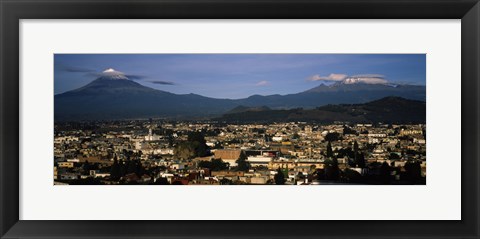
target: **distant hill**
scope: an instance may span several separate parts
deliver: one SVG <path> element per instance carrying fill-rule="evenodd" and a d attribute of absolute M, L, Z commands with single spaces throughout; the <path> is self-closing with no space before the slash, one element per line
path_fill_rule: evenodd
<path fill-rule="evenodd" d="M 266 111 L 271 110 L 270 108 L 266 106 L 256 107 L 249 107 L 241 105 L 240 105 L 229 111 L 226 114 L 240 113 L 245 112 L 252 111 L 256 112 L 261 111 Z"/>
<path fill-rule="evenodd" d="M 312 121 L 322 123 L 331 123 L 338 121 L 356 123 L 426 123 L 426 103 L 422 101 L 410 100 L 399 97 L 386 97 L 381 99 L 362 104 L 349 104 L 329 105 L 323 106 L 313 109 L 301 109 L 301 108 L 286 110 L 247 111 L 235 113 L 229 113 L 215 119 L 216 121 L 235 123 L 264 123 L 275 122 L 298 121 Z"/>
<path fill-rule="evenodd" d="M 274 95 L 264 96 L 256 95 L 243 99 L 237 100 L 241 105 L 253 107 L 254 106 L 267 106 L 276 109 L 285 109 L 302 107 L 303 108 L 314 108 L 322 105 L 333 104 L 352 104 L 365 103 L 374 100 L 390 96 L 394 96 L 421 101 L 426 101 L 426 90 L 425 86 L 409 85 L 372 84 L 366 84 L 362 83 L 350 84 L 337 83 L 329 86 L 322 84 L 316 87 L 306 91 L 294 94 L 282 95 Z"/>
<path fill-rule="evenodd" d="M 312 109 L 321 106 L 331 104 L 356 104 L 368 102 L 389 96 L 396 96 L 414 100 L 425 101 L 425 86 L 375 84 L 351 83 L 347 84 L 339 83 L 328 86 L 323 84 L 309 90 L 295 94 L 283 95 L 271 95 L 267 96 L 253 95 L 247 98 L 234 100 L 228 99 L 216 99 L 194 94 L 176 94 L 147 87 L 131 80 L 122 73 L 109 69 L 98 78 L 90 83 L 80 88 L 60 94 L 55 95 L 54 100 L 55 109 L 54 116 L 56 121 L 77 120 L 100 120 L 146 118 L 152 117 L 176 119 L 203 119 L 221 116 L 226 113 L 233 113 L 262 114 L 268 111 L 279 115 L 281 111 L 272 111 L 272 109 L 284 109 L 285 113 L 296 108 Z"/>

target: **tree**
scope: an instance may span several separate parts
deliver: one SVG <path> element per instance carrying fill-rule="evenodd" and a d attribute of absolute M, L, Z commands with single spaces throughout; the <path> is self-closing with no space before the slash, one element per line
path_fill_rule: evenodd
<path fill-rule="evenodd" d="M 132 160 L 127 160 L 127 167 L 126 165 L 127 170 L 127 174 L 134 173 L 135 173 L 137 169 L 136 165 L 137 166 L 135 162 Z"/>
<path fill-rule="evenodd" d="M 349 134 L 353 135 L 357 135 L 357 132 L 351 128 L 345 125 L 343 128 L 343 134 L 345 135 Z"/>
<path fill-rule="evenodd" d="M 327 145 L 326 153 L 326 157 L 328 158 L 332 158 L 333 157 L 333 153 L 330 141 L 329 141 Z"/>
<path fill-rule="evenodd" d="M 231 185 L 233 184 L 232 180 L 226 179 L 228 178 L 224 178 L 219 181 L 220 185 Z"/>
<path fill-rule="evenodd" d="M 361 182 L 362 178 L 361 174 L 356 171 L 346 168 L 344 172 L 344 176 L 347 181 L 351 183 L 356 183 Z"/>
<path fill-rule="evenodd" d="M 116 181 L 121 177 L 120 172 L 120 166 L 117 159 L 117 156 L 115 155 L 113 164 L 112 164 L 110 172 L 110 177 L 111 179 Z"/>
<path fill-rule="evenodd" d="M 127 171 L 126 165 L 124 161 L 122 160 L 121 159 L 119 163 L 120 171 L 120 177 L 122 177 L 126 175 Z"/>
<path fill-rule="evenodd" d="M 83 165 L 83 170 L 85 174 L 89 174 L 89 172 L 91 168 L 91 166 L 88 160 L 87 159 Z"/>
<path fill-rule="evenodd" d="M 156 185 L 170 185 L 170 184 L 167 179 L 168 178 L 164 178 L 163 177 L 156 179 L 157 180 L 153 183 L 151 184 Z"/>
<path fill-rule="evenodd" d="M 182 142 L 178 144 L 177 144 L 175 148 L 174 149 L 174 154 L 177 158 L 184 159 L 190 159 L 194 157 L 195 157 L 195 151 L 194 147 L 191 143 L 187 142 Z"/>
<path fill-rule="evenodd" d="M 280 185 L 284 185 L 285 183 L 285 177 L 281 169 L 279 168 L 278 167 L 277 172 L 274 177 L 275 184 Z"/>
<path fill-rule="evenodd" d="M 355 160 L 358 153 L 359 147 L 357 141 L 354 141 L 354 146 L 353 144 L 355 158 Z"/>
<path fill-rule="evenodd" d="M 228 169 L 228 163 L 223 162 L 223 160 L 219 159 L 213 159 L 210 161 L 200 161 L 198 165 L 201 168 L 207 168 L 213 171 L 219 171 Z"/>
<path fill-rule="evenodd" d="M 389 159 L 394 160 L 398 160 L 402 158 L 396 153 L 392 153 L 394 152 L 390 153 L 389 158 Z"/>
<path fill-rule="evenodd" d="M 135 174 L 136 172 L 137 176 L 141 177 L 142 176 L 145 174 L 145 169 L 142 164 L 140 160 L 138 160 L 134 163 L 136 163 L 136 169 Z"/>
<path fill-rule="evenodd" d="M 175 156 L 182 159 L 190 159 L 196 157 L 203 157 L 209 155 L 208 146 L 206 145 L 206 141 L 203 134 L 200 132 L 190 132 L 187 137 L 187 141 L 180 143 L 175 147 L 174 152 Z"/>
<path fill-rule="evenodd" d="M 341 139 L 341 137 L 339 133 L 335 132 L 331 133 L 329 133 L 325 136 L 325 140 L 330 142 L 331 141 L 336 141 L 340 139 Z"/>
<path fill-rule="evenodd" d="M 421 167 L 420 162 L 416 161 L 407 161 L 404 166 L 406 173 L 407 179 L 411 181 L 413 183 L 418 183 L 420 180 L 422 176 L 421 175 Z"/>
<path fill-rule="evenodd" d="M 239 171 L 243 171 L 245 172 L 249 170 L 250 166 L 249 162 L 247 161 L 247 157 L 244 151 L 241 151 L 241 152 L 238 159 L 236 160 L 237 166 L 237 170 Z"/>
<path fill-rule="evenodd" d="M 384 184 L 389 184 L 390 180 L 391 169 L 387 162 L 383 162 L 381 166 L 380 167 L 380 181 Z"/>
<path fill-rule="evenodd" d="M 219 159 L 212 159 L 212 167 L 212 171 L 219 171 L 228 169 L 228 163 L 225 163 L 223 160 Z"/>
<path fill-rule="evenodd" d="M 337 180 L 339 179 L 340 171 L 337 158 L 333 157 L 335 158 L 325 160 L 324 162 L 325 166 L 325 178 L 328 180 Z"/>
<path fill-rule="evenodd" d="M 300 180 L 304 180 L 306 177 L 305 176 L 302 172 L 298 172 L 296 176 L 297 179 Z"/>
<path fill-rule="evenodd" d="M 196 132 L 190 132 L 188 135 L 188 142 L 192 143 L 195 152 L 195 156 L 198 157 L 203 157 L 208 155 L 208 146 L 206 145 L 206 141 L 204 137 L 203 133 L 194 131 Z"/>
<path fill-rule="evenodd" d="M 361 168 L 365 168 L 366 166 L 365 158 L 363 153 L 359 153 L 361 154 L 358 154 L 357 159 L 357 163 L 356 161 L 357 166 Z"/>
<path fill-rule="evenodd" d="M 332 172 L 332 179 L 337 180 L 339 179 L 340 171 L 338 163 L 338 160 L 335 156 L 332 160 L 332 166 L 331 164 Z"/>

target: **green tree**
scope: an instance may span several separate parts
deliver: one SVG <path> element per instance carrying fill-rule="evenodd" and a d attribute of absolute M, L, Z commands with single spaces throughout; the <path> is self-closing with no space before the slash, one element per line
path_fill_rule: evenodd
<path fill-rule="evenodd" d="M 194 157 L 195 157 L 195 151 L 194 147 L 191 143 L 187 142 L 182 142 L 178 144 L 177 144 L 175 148 L 174 149 L 174 154 L 177 158 L 184 159 L 190 159 Z"/>
<path fill-rule="evenodd" d="M 250 166 L 249 162 L 247 161 L 247 157 L 244 151 L 242 150 L 240 154 L 238 159 L 236 160 L 237 166 L 236 170 L 237 169 L 239 171 L 243 171 L 245 172 L 249 170 Z"/>
<path fill-rule="evenodd" d="M 275 184 L 280 185 L 284 185 L 285 183 L 285 178 L 284 174 L 280 168 L 279 169 L 278 167 L 277 172 L 274 177 Z"/>

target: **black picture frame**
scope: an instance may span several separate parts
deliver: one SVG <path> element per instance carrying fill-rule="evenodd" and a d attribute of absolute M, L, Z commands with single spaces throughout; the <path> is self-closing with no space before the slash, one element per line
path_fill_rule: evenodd
<path fill-rule="evenodd" d="M 346 0 L 255 0 L 143 0 L 139 1 L 127 0 L 112 1 L 106 0 L 93 1 L 89 0 L 0 0 L 1 27 L 0 32 L 1 71 L 0 136 L 0 238 L 200 238 L 385 238 L 479 238 L 479 150 L 479 111 L 480 5 L 477 0 L 360 0 L 356 1 Z M 240 221 L 29 221 L 19 220 L 19 19 L 160 19 L 194 19 L 198 18 L 219 19 L 400 19 L 461 19 L 461 74 L 462 104 L 461 109 L 462 125 L 461 140 L 462 220 L 456 221 Z"/>

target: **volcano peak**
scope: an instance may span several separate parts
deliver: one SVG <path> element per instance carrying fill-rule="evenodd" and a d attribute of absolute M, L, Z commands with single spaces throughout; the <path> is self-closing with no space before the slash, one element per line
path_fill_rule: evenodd
<path fill-rule="evenodd" d="M 129 79 L 123 72 L 117 71 L 116 70 L 112 68 L 108 68 L 101 73 L 100 78 L 104 79 L 113 80 L 129 80 Z"/>

